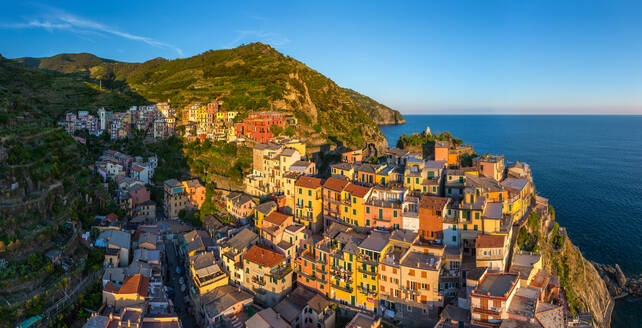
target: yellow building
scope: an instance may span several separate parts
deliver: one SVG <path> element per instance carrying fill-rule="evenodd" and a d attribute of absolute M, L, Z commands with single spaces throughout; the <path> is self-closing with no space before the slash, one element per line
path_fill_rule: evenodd
<path fill-rule="evenodd" d="M 278 207 L 275 201 L 269 201 L 264 203 L 263 203 L 256 206 L 254 210 L 254 223 L 256 228 L 259 229 L 262 227 L 263 219 L 267 216 L 273 212 L 277 210 Z"/>
<path fill-rule="evenodd" d="M 379 276 L 379 263 L 382 253 L 388 244 L 389 234 L 385 233 L 373 232 L 358 246 L 359 252 L 357 259 L 356 281 L 357 297 L 356 302 L 358 307 L 364 308 L 369 311 L 373 311 L 378 307 L 379 301 L 379 286 L 378 282 Z"/>
<path fill-rule="evenodd" d="M 295 202 L 295 222 L 303 224 L 314 232 L 320 232 L 323 226 L 322 188 L 322 180 L 318 178 L 305 176 L 300 176 L 295 184 L 295 193 L 294 198 Z"/>
<path fill-rule="evenodd" d="M 274 138 L 273 138 L 272 142 L 276 143 L 283 146 L 283 147 L 296 149 L 300 154 L 301 156 L 305 156 L 306 154 L 306 143 L 301 140 L 297 138 L 293 138 L 284 136 L 278 136 Z"/>
<path fill-rule="evenodd" d="M 351 225 L 362 227 L 366 227 L 364 208 L 365 201 L 371 192 L 371 188 L 351 183 L 343 189 L 341 198 L 344 202 L 342 206 L 340 206 L 340 216 L 343 221 Z"/>
<path fill-rule="evenodd" d="M 357 295 L 358 293 L 356 280 L 358 273 L 357 267 L 358 245 L 368 237 L 364 234 L 356 232 L 345 226 L 335 222 L 326 232 L 332 237 L 317 243 L 317 251 L 321 253 L 327 253 L 329 260 L 329 273 L 328 277 L 329 293 L 328 297 L 342 304 L 348 304 L 352 306 L 357 306 Z"/>
<path fill-rule="evenodd" d="M 349 180 L 353 180 L 355 176 L 355 166 L 356 165 L 348 163 L 342 162 L 341 163 L 337 163 L 333 164 L 330 166 L 331 170 L 331 174 L 334 176 L 341 176 L 345 177 Z"/>
<path fill-rule="evenodd" d="M 238 112 L 234 111 L 223 111 L 221 112 L 217 112 L 216 114 L 216 118 L 214 118 L 218 121 L 228 122 L 228 123 L 233 121 L 234 119 L 238 114 Z"/>
<path fill-rule="evenodd" d="M 513 215 L 515 220 L 521 219 L 527 211 L 531 202 L 531 186 L 529 180 L 527 179 L 507 178 L 500 183 L 509 193 L 508 206 L 507 214 Z"/>
<path fill-rule="evenodd" d="M 189 258 L 190 268 L 190 272 L 194 289 L 201 295 L 218 287 L 220 287 L 228 284 L 229 280 L 228 276 L 222 271 L 216 262 L 213 252 L 203 252 Z"/>

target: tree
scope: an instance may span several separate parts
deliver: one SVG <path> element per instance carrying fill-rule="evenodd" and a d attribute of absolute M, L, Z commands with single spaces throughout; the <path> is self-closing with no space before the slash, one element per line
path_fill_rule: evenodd
<path fill-rule="evenodd" d="M 274 136 L 278 136 L 282 134 L 284 129 L 277 125 L 271 125 L 270 128 L 270 130 Z"/>

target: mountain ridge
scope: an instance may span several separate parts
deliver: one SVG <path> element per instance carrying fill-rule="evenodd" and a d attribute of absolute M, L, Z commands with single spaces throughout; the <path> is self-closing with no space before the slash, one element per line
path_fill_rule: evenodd
<path fill-rule="evenodd" d="M 284 55 L 267 44 L 253 43 L 231 49 L 211 50 L 192 57 L 171 60 L 156 58 L 140 63 L 127 63 L 99 57 L 88 53 L 68 54 L 37 58 L 29 57 L 18 58 L 13 61 L 44 70 L 53 71 L 101 82 L 102 86 L 117 92 L 124 92 L 128 88 L 151 102 L 170 101 L 178 110 L 191 102 L 222 101 L 224 110 L 237 110 L 241 119 L 249 112 L 260 110 L 281 110 L 293 112 L 301 124 L 296 135 L 313 144 L 331 142 L 360 147 L 370 143 L 383 147 L 387 145 L 378 125 L 406 123 L 399 112 L 353 90 L 338 86 L 335 82 L 299 61 Z"/>

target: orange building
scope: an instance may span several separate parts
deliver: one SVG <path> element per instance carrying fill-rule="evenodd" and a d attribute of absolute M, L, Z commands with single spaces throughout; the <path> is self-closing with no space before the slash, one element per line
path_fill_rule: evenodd
<path fill-rule="evenodd" d="M 343 151 L 341 154 L 341 158 L 342 162 L 350 163 L 353 164 L 357 163 L 361 163 L 363 159 L 363 150 L 359 149 L 355 150 L 348 149 L 350 150 Z"/>
<path fill-rule="evenodd" d="M 323 184 L 323 214 L 326 225 L 330 224 L 329 220 L 340 220 L 341 216 L 341 205 L 343 205 L 342 193 L 344 189 L 350 182 L 346 179 L 330 177 Z"/>
<path fill-rule="evenodd" d="M 183 182 L 184 187 L 190 202 L 193 206 L 200 209 L 205 200 L 206 188 L 202 185 L 198 179 L 188 180 Z"/>
<path fill-rule="evenodd" d="M 449 147 L 450 149 L 449 141 L 435 141 L 434 152 L 435 161 L 444 161 L 448 162 L 449 160 Z"/>
<path fill-rule="evenodd" d="M 449 204 L 450 198 L 423 195 L 420 201 L 419 212 L 419 230 L 424 239 L 433 240 L 438 238 L 443 228 L 443 219 L 445 215 L 447 205 Z"/>

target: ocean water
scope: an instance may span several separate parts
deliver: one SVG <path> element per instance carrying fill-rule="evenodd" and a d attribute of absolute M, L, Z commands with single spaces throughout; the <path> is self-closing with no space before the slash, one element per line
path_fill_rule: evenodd
<path fill-rule="evenodd" d="M 627 275 L 642 273 L 642 116 L 556 116 L 482 115 L 406 115 L 406 125 L 380 127 L 390 145 L 395 146 L 401 134 L 419 133 L 429 127 L 433 133 L 448 131 L 454 136 L 473 146 L 477 153 L 504 154 L 507 162 L 522 161 L 530 165 L 538 192 L 549 200 L 555 208 L 557 221 L 566 228 L 571 240 L 579 247 L 586 258 L 601 263 L 613 264 L 618 263 Z M 633 298 L 617 300 L 612 322 L 614 327 L 642 327 L 642 300 Z"/>

